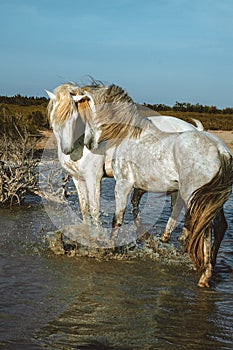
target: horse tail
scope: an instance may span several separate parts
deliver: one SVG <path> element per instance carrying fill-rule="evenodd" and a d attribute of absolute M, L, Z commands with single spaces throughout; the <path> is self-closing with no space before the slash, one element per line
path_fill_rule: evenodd
<path fill-rule="evenodd" d="M 220 154 L 220 167 L 216 175 L 209 182 L 198 189 L 193 194 L 187 210 L 185 218 L 185 226 L 189 229 L 190 233 L 189 240 L 186 247 L 186 250 L 193 263 L 198 271 L 202 271 L 205 267 L 204 260 L 204 237 L 205 231 L 229 197 L 230 197 L 233 180 L 233 173 L 232 156 Z"/>
<path fill-rule="evenodd" d="M 195 126 L 198 131 L 204 131 L 204 127 L 202 123 L 198 120 L 193 118 L 191 118 L 194 122 L 196 125 L 197 126 Z"/>

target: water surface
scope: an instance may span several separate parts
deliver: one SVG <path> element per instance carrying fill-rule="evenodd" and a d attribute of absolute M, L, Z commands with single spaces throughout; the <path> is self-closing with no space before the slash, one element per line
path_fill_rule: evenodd
<path fill-rule="evenodd" d="M 44 237 L 47 232 L 56 229 L 40 202 L 30 202 L 22 208 L 12 211 L 0 209 L 1 240 L 0 245 L 0 349 L 33 350 L 52 349 L 56 350 L 85 349 L 194 349 L 229 350 L 233 348 L 233 221 L 232 213 L 233 199 L 232 196 L 225 206 L 229 227 L 220 250 L 216 267 L 209 289 L 197 288 L 197 275 L 184 264 L 169 264 L 147 260 L 143 261 L 100 261 L 88 258 L 69 258 L 65 256 L 55 256 L 48 248 Z M 169 202 L 160 221 L 150 228 L 156 232 L 159 225 L 163 228 L 169 212 Z M 106 222 L 111 221 L 107 215 L 103 215 Z M 175 231 L 180 232 L 180 227 Z M 106 190 L 105 196 L 109 195 Z"/>

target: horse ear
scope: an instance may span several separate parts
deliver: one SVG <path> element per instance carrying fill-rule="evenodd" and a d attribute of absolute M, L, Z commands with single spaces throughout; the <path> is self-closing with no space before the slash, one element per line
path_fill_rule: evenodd
<path fill-rule="evenodd" d="M 72 97 L 75 102 L 81 102 L 79 101 L 84 100 L 88 97 L 85 95 L 73 95 Z"/>
<path fill-rule="evenodd" d="M 44 91 L 48 94 L 48 95 L 51 100 L 55 100 L 56 98 L 55 94 L 47 90 Z"/>

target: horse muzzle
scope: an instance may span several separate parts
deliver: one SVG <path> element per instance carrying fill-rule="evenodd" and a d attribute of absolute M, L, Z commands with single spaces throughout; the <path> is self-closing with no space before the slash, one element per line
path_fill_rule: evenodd
<path fill-rule="evenodd" d="M 84 144 L 88 150 L 93 151 L 95 151 L 97 148 L 93 140 L 94 139 L 90 139 L 88 142 L 84 142 Z"/>
<path fill-rule="evenodd" d="M 68 155 L 72 153 L 73 149 L 73 147 L 71 148 L 72 147 L 68 147 L 64 146 L 66 147 L 62 147 L 62 152 L 66 155 Z"/>

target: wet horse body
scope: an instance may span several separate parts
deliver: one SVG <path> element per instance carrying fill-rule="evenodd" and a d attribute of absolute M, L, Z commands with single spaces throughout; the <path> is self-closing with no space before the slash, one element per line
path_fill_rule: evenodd
<path fill-rule="evenodd" d="M 86 120 L 85 137 L 85 144 L 92 150 L 98 149 L 99 145 L 103 141 L 110 145 L 116 146 L 113 162 L 113 172 L 116 183 L 115 191 L 116 207 L 113 223 L 113 232 L 117 234 L 117 229 L 122 223 L 128 195 L 132 188 L 155 192 L 166 192 L 179 191 L 179 200 L 175 206 L 172 215 L 180 210 L 180 202 L 186 209 L 185 228 L 189 236 L 187 250 L 197 269 L 202 272 L 199 282 L 199 286 L 207 286 L 216 258 L 218 249 L 226 229 L 226 223 L 223 210 L 223 205 L 230 195 L 233 178 L 232 159 L 230 151 L 216 138 L 205 132 L 187 131 L 183 133 L 165 133 L 158 129 L 148 120 L 140 116 L 131 98 L 119 87 L 112 85 L 100 91 L 86 91 L 86 98 L 89 99 L 92 112 L 90 118 Z M 211 235 L 212 221 L 214 225 L 214 242 L 213 249 L 211 249 Z M 217 230 L 217 223 L 221 222 L 222 229 Z"/>

